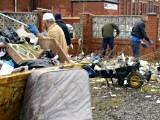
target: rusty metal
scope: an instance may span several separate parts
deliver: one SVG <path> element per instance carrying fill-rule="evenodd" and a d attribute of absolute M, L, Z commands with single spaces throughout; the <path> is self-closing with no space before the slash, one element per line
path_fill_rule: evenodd
<path fill-rule="evenodd" d="M 19 120 L 20 112 L 22 105 L 23 97 L 26 84 L 26 81 L 28 77 L 31 72 L 31 71 L 28 72 L 20 73 L 9 75 L 4 76 L 0 76 L 0 111 L 1 117 L 0 115 L 0 120 Z"/>

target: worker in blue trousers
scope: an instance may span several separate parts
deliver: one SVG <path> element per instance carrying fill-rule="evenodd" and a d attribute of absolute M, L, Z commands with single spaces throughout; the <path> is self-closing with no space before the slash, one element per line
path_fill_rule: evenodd
<path fill-rule="evenodd" d="M 132 27 L 131 38 L 131 44 L 132 48 L 133 56 L 139 60 L 139 59 L 141 55 L 141 45 L 145 48 L 147 48 L 147 46 L 144 41 L 144 40 L 148 41 L 150 45 L 153 45 L 154 43 L 153 41 L 149 39 L 146 33 L 145 27 L 147 26 L 145 25 L 147 20 L 146 18 L 141 18 L 141 20 L 134 24 L 133 29 Z"/>

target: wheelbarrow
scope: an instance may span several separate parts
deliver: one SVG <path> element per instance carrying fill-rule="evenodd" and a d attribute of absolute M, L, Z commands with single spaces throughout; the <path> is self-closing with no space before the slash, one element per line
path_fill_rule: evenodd
<path fill-rule="evenodd" d="M 129 86 L 133 88 L 140 88 L 143 84 L 145 80 L 149 80 L 151 76 L 151 72 L 149 71 L 147 71 L 142 77 L 142 75 L 139 71 L 139 64 L 139 63 L 132 66 L 127 66 L 114 69 L 116 70 L 111 69 L 101 70 L 94 70 L 95 65 L 93 64 L 90 66 L 88 66 L 86 65 L 82 67 L 88 72 L 90 78 L 98 77 L 105 78 L 107 82 L 108 86 L 109 86 L 108 78 L 110 78 L 113 84 L 113 78 L 118 80 L 117 81 L 118 85 L 122 86 L 124 85 L 124 81 L 127 80 L 127 86 Z"/>

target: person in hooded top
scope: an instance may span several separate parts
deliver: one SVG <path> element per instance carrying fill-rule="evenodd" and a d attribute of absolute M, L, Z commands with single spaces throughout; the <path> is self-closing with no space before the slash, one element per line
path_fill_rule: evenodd
<path fill-rule="evenodd" d="M 71 38 L 68 28 L 65 23 L 64 23 L 62 19 L 62 15 L 59 13 L 57 13 L 53 16 L 55 16 L 56 23 L 61 27 L 65 35 L 66 40 L 68 47 L 69 49 L 69 47 L 72 48 L 73 48 L 73 46 L 71 42 Z"/>
<path fill-rule="evenodd" d="M 146 32 L 146 23 L 147 19 L 145 18 L 141 18 L 141 20 L 135 23 L 132 29 L 131 34 L 131 43 L 133 55 L 135 58 L 139 59 L 141 55 L 140 56 L 141 50 L 141 42 L 142 44 L 144 40 L 148 41 L 152 46 L 153 42 L 150 40 L 149 39 Z"/>

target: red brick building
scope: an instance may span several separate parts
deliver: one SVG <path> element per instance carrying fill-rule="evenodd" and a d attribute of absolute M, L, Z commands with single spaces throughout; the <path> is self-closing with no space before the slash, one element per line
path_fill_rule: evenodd
<path fill-rule="evenodd" d="M 34 10 L 38 7 L 41 8 L 49 9 L 53 11 L 54 12 L 60 12 L 64 14 L 62 15 L 69 16 L 79 16 L 80 13 L 87 12 L 94 14 L 118 14 L 118 0 L 107 0 L 110 1 L 116 1 L 114 2 L 104 2 L 104 0 L 68 0 L 22 0 L 6 0 L 4 1 L 0 1 L 0 11 L 11 11 L 26 12 Z M 107 9 L 104 8 L 104 4 L 106 4 L 107 3 L 114 4 L 117 6 L 117 10 L 113 10 Z"/>
<path fill-rule="evenodd" d="M 159 15 L 160 11 L 160 0 L 119 0 L 119 14 L 128 15 L 142 15 L 148 13 L 158 13 Z"/>
<path fill-rule="evenodd" d="M 80 0 L 72 0 L 71 3 L 72 12 L 71 12 L 73 16 L 76 16 L 80 14 L 81 13 L 87 12 L 88 13 L 99 15 L 117 15 L 118 13 L 118 0 L 81 0 L 81 2 L 78 1 Z"/>
<path fill-rule="evenodd" d="M 34 10 L 38 7 L 52 10 L 54 12 L 59 12 L 63 13 L 64 16 L 79 16 L 80 13 L 88 12 L 89 13 L 101 15 L 107 14 L 105 15 L 115 15 L 119 14 L 126 15 L 139 15 L 148 13 L 153 12 L 155 12 L 159 14 L 160 10 L 160 0 L 22 0 L 1 0 L 0 3 L 0 11 L 11 11 L 26 12 Z"/>

